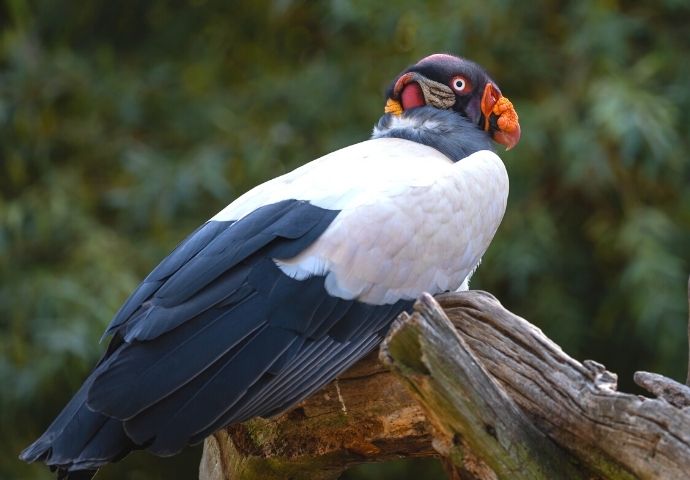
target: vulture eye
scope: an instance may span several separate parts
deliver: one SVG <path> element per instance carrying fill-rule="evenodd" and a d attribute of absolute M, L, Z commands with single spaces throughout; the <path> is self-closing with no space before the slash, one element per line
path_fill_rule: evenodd
<path fill-rule="evenodd" d="M 470 86 L 468 80 L 463 76 L 459 75 L 454 77 L 451 81 L 451 86 L 456 93 L 462 93 L 466 92 L 470 90 Z"/>

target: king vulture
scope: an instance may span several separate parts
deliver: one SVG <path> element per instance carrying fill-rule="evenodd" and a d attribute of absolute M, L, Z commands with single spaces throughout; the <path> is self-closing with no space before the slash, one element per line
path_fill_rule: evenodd
<path fill-rule="evenodd" d="M 283 412 L 326 384 L 379 344 L 393 319 L 424 292 L 436 293 L 467 289 L 469 279 L 491 241 L 505 212 L 509 182 L 504 165 L 492 148 L 492 140 L 512 149 L 521 137 L 516 111 L 482 67 L 468 60 L 439 53 L 423 59 L 397 75 L 388 90 L 385 112 L 374 128 L 371 139 L 336 151 L 247 191 L 185 239 L 140 284 L 115 315 L 104 335 L 112 336 L 106 352 L 70 402 L 40 438 L 22 452 L 20 458 L 28 462 L 43 461 L 63 478 L 90 478 L 101 465 L 121 459 L 134 449 L 144 449 L 161 456 L 172 455 L 223 427 L 257 416 L 267 417 Z"/>

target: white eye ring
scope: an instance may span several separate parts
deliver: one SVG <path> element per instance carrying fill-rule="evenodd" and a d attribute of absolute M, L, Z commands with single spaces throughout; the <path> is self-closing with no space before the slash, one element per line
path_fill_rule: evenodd
<path fill-rule="evenodd" d="M 457 92 L 464 92 L 467 86 L 467 81 L 462 76 L 458 76 L 454 78 L 453 79 L 451 83 L 452 88 Z"/>

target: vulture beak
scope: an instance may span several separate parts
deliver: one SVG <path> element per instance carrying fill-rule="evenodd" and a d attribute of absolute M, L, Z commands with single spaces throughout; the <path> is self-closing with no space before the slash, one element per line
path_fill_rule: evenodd
<path fill-rule="evenodd" d="M 441 109 L 447 109 L 452 107 L 456 103 L 455 95 L 451 89 L 447 86 L 438 82 L 431 80 L 416 72 L 408 72 L 400 77 L 395 83 L 392 94 L 392 98 L 388 98 L 384 112 L 399 115 L 405 111 L 414 108 L 429 105 Z"/>
<path fill-rule="evenodd" d="M 520 140 L 521 132 L 517 114 L 510 100 L 503 96 L 497 86 L 489 82 L 485 87 L 481 101 L 481 110 L 485 119 L 484 126 L 484 130 L 490 132 L 493 139 L 497 142 L 504 145 L 508 151 L 515 146 Z"/>
<path fill-rule="evenodd" d="M 389 98 L 385 107 L 385 113 L 390 113 L 394 115 L 401 115 L 404 110 L 417 106 L 421 106 L 425 104 L 423 93 L 418 83 L 419 79 L 424 78 L 417 74 L 410 72 L 401 76 L 397 81 L 393 90 L 393 98 Z"/>

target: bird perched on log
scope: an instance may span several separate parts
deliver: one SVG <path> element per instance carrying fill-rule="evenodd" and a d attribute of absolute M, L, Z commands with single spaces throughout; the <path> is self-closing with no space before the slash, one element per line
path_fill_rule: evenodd
<path fill-rule="evenodd" d="M 70 402 L 41 437 L 21 453 L 21 460 L 42 461 L 58 472 L 58 478 L 90 478 L 101 465 L 121 459 L 132 450 L 144 449 L 162 456 L 172 455 L 223 427 L 257 416 L 269 416 L 282 412 L 326 384 L 379 344 L 393 319 L 422 294 L 467 289 L 469 279 L 491 241 L 505 212 L 509 182 L 503 162 L 492 150 L 492 140 L 512 149 L 521 137 L 516 111 L 480 65 L 445 53 L 424 58 L 399 74 L 388 89 L 385 113 L 374 128 L 371 139 L 334 152 L 248 191 L 192 233 L 144 279 L 117 313 L 104 334 L 112 337 L 106 352 Z"/>

